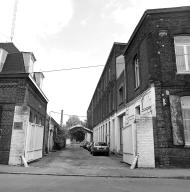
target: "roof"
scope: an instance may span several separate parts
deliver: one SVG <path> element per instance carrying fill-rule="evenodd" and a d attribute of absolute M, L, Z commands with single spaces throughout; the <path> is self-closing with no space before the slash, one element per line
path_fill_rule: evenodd
<path fill-rule="evenodd" d="M 155 14 L 166 14 L 176 12 L 181 12 L 190 11 L 190 6 L 185 6 L 181 7 L 178 7 L 168 8 L 154 9 L 150 9 L 146 10 L 140 20 L 132 34 L 124 51 L 124 55 L 125 54 L 127 50 L 130 45 L 136 34 L 140 28 L 143 22 L 146 20 L 147 16 Z"/>
<path fill-rule="evenodd" d="M 85 127 L 80 124 L 76 124 L 78 125 L 75 125 L 69 128 L 69 130 L 76 128 L 81 128 L 87 131 L 88 132 L 92 133 L 93 131 Z"/>
<path fill-rule="evenodd" d="M 9 53 L 19 53 L 20 52 L 12 42 L 8 42 L 6 43 L 0 43 L 0 48 L 2 48 L 8 52 Z"/>
<path fill-rule="evenodd" d="M 7 72 L 11 73 L 12 72 L 18 73 L 23 72 L 24 74 L 25 70 L 25 69 L 23 57 L 22 53 L 18 52 L 20 53 L 16 53 L 8 54 L 6 59 L 5 62 L 5 63 L 2 69 L 2 72 Z"/>

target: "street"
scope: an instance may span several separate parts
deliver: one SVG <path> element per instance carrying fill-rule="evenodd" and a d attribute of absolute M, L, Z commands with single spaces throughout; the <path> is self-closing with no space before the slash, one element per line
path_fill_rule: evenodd
<path fill-rule="evenodd" d="M 72 144 L 74 145 L 68 145 L 65 149 L 61 151 L 51 152 L 48 156 L 43 158 L 43 159 L 30 164 L 30 166 L 34 167 L 51 168 L 61 168 L 80 169 L 91 169 L 89 170 L 96 169 L 114 169 L 112 168 L 119 169 L 129 167 L 128 165 L 120 162 L 121 158 L 114 156 L 110 155 L 109 157 L 101 155 L 93 156 L 86 150 L 80 147 L 76 144 Z"/>
<path fill-rule="evenodd" d="M 0 192 L 60 192 L 118 192 L 176 192 L 189 192 L 190 184 L 188 180 L 174 180 L 152 179 L 147 179 L 141 178 L 143 179 L 121 178 L 114 178 L 86 177 L 70 176 L 72 177 L 64 176 L 56 176 L 22 175 L 0 175 Z"/>
<path fill-rule="evenodd" d="M 189 192 L 190 184 L 189 179 L 157 178 L 148 178 L 139 176 L 143 170 L 130 170 L 128 165 L 121 162 L 121 158 L 113 155 L 108 156 L 93 156 L 86 150 L 78 146 L 80 145 L 72 145 L 61 151 L 52 152 L 42 159 L 32 163 L 30 163 L 29 168 L 19 168 L 28 171 L 7 173 L 5 172 L 0 174 L 0 192 L 45 192 L 49 191 L 58 192 L 89 192 L 87 191 L 96 192 L 159 192 L 163 191 L 172 192 L 177 192 L 181 191 L 185 192 Z M 125 178 L 123 173 L 126 173 Z M 149 170 L 145 171 L 149 173 Z M 152 173 L 154 170 L 150 170 Z"/>

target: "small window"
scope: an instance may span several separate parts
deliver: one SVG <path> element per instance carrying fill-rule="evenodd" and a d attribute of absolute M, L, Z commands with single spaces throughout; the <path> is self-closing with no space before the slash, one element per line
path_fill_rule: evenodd
<path fill-rule="evenodd" d="M 37 116 L 35 114 L 34 119 L 34 123 L 37 124 Z"/>
<path fill-rule="evenodd" d="M 190 36 L 178 36 L 174 37 L 175 52 L 176 60 L 177 72 L 180 73 L 190 73 Z"/>
<path fill-rule="evenodd" d="M 29 122 L 31 122 L 32 124 L 33 120 L 33 115 L 31 111 L 30 112 Z"/>
<path fill-rule="evenodd" d="M 138 88 L 140 84 L 140 79 L 139 66 L 139 60 L 137 56 L 136 56 L 134 60 L 134 67 L 135 81 L 135 88 Z"/>
<path fill-rule="evenodd" d="M 140 105 L 139 105 L 135 107 L 135 113 L 136 115 L 140 115 Z"/>
<path fill-rule="evenodd" d="M 124 100 L 124 93 L 123 86 L 119 88 L 119 99 L 118 97 L 119 101 L 119 104 L 122 104 Z"/>

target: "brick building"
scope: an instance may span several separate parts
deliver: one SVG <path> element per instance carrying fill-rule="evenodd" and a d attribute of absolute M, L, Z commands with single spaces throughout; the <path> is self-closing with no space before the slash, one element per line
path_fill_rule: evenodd
<path fill-rule="evenodd" d="M 123 117 L 125 114 L 125 80 L 124 82 L 125 76 L 125 67 L 124 58 L 122 54 L 126 45 L 125 43 L 114 43 L 99 81 L 90 104 L 87 112 L 88 126 L 89 128 L 93 129 L 94 141 L 103 141 L 110 144 L 112 151 L 115 152 L 122 153 L 122 137 Z"/>
<path fill-rule="evenodd" d="M 29 161 L 42 157 L 42 152 L 44 133 L 46 114 L 47 103 L 48 101 L 41 89 L 41 85 L 43 77 L 43 73 L 33 73 L 33 64 L 35 60 L 33 53 L 27 52 L 21 52 L 15 47 L 13 43 L 0 43 L 0 164 L 21 164 L 21 156 L 25 157 L 26 160 Z"/>
<path fill-rule="evenodd" d="M 190 7 L 180 7 L 178 8 L 172 8 L 149 10 L 145 11 L 128 42 L 123 53 L 125 60 L 125 72 L 123 84 L 125 87 L 125 107 L 123 119 L 123 126 L 120 135 L 120 146 L 116 146 L 119 148 L 123 147 L 122 152 L 124 161 L 132 165 L 134 157 L 138 155 L 138 167 L 145 167 L 190 166 L 190 75 Z M 115 139 L 112 133 L 117 129 L 117 123 L 111 121 L 115 115 L 110 115 L 107 119 L 111 124 L 110 145 L 112 146 Z M 106 119 L 106 118 L 93 125 L 95 133 L 96 126 Z M 91 105 L 95 102 L 94 96 Z M 120 95 L 116 95 L 117 101 Z M 91 112 L 88 117 L 93 116 Z"/>

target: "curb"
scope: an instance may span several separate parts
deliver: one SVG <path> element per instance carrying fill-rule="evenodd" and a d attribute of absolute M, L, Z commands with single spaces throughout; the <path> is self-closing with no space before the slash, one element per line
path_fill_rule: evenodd
<path fill-rule="evenodd" d="M 94 178 L 92 177 L 109 178 L 129 178 L 144 179 L 142 178 L 149 179 L 173 179 L 186 180 L 190 180 L 190 176 L 173 176 L 169 177 L 159 176 L 145 176 L 129 175 L 100 175 L 84 174 L 67 174 L 51 173 L 39 173 L 23 172 L 4 172 L 0 171 L 0 175 L 6 174 L 21 175 L 31 175 L 38 176 L 36 175 L 47 176 L 57 176 L 74 177 L 89 177 Z"/>

